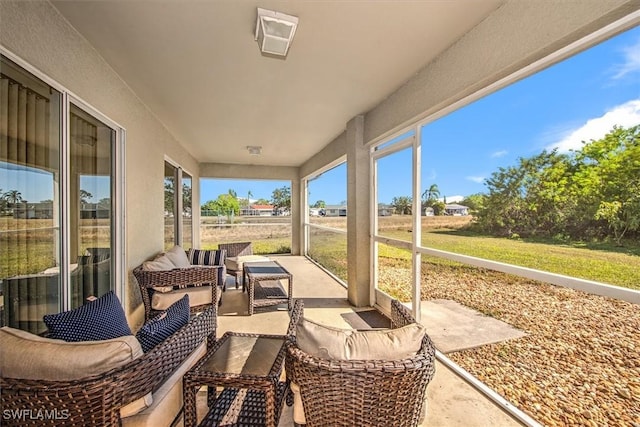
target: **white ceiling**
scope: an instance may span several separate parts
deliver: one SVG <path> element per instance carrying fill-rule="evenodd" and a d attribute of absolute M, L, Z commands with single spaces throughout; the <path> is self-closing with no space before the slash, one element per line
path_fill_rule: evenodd
<path fill-rule="evenodd" d="M 500 6 L 502 0 L 392 1 L 276 1 L 226 0 L 204 1 L 64 1 L 52 2 L 72 25 L 86 38 L 187 150 L 200 162 L 233 163 L 299 166 L 341 133 L 350 119 L 373 108 L 397 89 L 420 69 Z M 286 60 L 265 57 L 260 54 L 254 35 L 257 6 L 299 17 L 299 27 Z M 262 156 L 248 156 L 247 145 L 263 146 Z"/>

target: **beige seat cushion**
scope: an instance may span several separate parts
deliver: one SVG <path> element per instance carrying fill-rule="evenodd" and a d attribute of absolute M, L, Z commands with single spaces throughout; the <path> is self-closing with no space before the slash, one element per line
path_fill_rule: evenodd
<path fill-rule="evenodd" d="M 169 425 L 182 410 L 183 402 L 182 376 L 206 353 L 206 342 L 203 342 L 153 394 L 153 403 L 147 408 L 136 414 L 125 417 L 121 414 L 123 427 L 136 427 L 147 426 L 151 427 Z"/>
<path fill-rule="evenodd" d="M 151 305 L 154 310 L 166 310 L 174 303 L 179 300 L 185 295 L 189 294 L 189 305 L 192 307 L 207 304 L 211 304 L 212 291 L 211 286 L 205 285 L 207 286 L 202 286 L 173 290 L 169 292 L 154 292 L 152 298 Z"/>
<path fill-rule="evenodd" d="M 128 363 L 142 355 L 143 351 L 137 339 L 132 335 L 102 341 L 68 342 L 45 338 L 20 330 L 3 326 L 0 330 L 0 376 L 12 378 L 51 380 L 58 381 L 74 380 L 99 374 Z"/>
<path fill-rule="evenodd" d="M 228 270 L 242 270 L 244 262 L 259 262 L 270 261 L 270 258 L 260 255 L 243 255 L 245 256 L 231 257 L 227 257 L 225 260 L 225 265 Z"/>
<path fill-rule="evenodd" d="M 296 383 L 292 382 L 290 384 L 290 388 L 293 394 L 294 401 L 293 406 L 293 417 L 294 423 L 302 425 L 306 424 L 306 420 L 302 400 L 300 393 L 300 387 Z"/>
<path fill-rule="evenodd" d="M 399 360 L 411 357 L 417 353 L 421 346 L 426 331 L 422 325 L 414 323 L 395 329 L 357 331 L 334 328 L 322 325 L 303 318 L 298 324 L 296 334 L 298 347 L 303 351 L 318 358 L 341 360 Z"/>

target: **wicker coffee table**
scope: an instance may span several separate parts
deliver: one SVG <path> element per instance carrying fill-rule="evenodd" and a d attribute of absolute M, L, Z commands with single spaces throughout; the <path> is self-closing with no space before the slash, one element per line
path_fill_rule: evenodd
<path fill-rule="evenodd" d="M 243 289 L 246 284 L 249 297 L 248 304 L 248 314 L 252 315 L 255 307 L 260 307 L 276 305 L 287 303 L 290 311 L 292 307 L 293 276 L 280 264 L 276 261 L 268 261 L 266 262 L 257 262 L 245 263 L 243 267 Z M 288 280 L 288 291 L 284 291 L 281 281 Z"/>
<path fill-rule="evenodd" d="M 279 335 L 264 335 L 227 332 L 183 377 L 184 409 L 184 427 L 193 427 L 197 424 L 196 403 L 196 393 L 201 386 L 205 385 L 209 386 L 208 403 L 209 410 L 199 426 L 260 426 L 277 427 L 288 385 L 280 380 L 284 362 L 286 337 Z M 225 387 L 220 393 L 216 397 L 216 387 Z"/>

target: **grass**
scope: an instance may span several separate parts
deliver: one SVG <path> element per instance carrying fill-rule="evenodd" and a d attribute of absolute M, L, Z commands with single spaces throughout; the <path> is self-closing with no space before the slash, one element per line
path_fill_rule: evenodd
<path fill-rule="evenodd" d="M 347 244 L 346 235 L 327 231 L 315 230 L 311 233 L 309 248 L 309 256 L 321 265 L 330 271 L 346 283 L 347 281 Z"/>
<path fill-rule="evenodd" d="M 423 246 L 605 283 L 640 290 L 640 247 L 637 243 L 621 248 L 604 242 L 588 243 L 581 242 L 571 243 L 552 241 L 515 240 L 482 236 L 472 233 L 464 228 L 470 222 L 470 217 L 423 217 L 422 222 L 423 231 L 422 242 Z M 42 270 L 55 264 L 52 254 L 52 239 L 51 220 L 16 220 L 0 217 L 0 246 L 0 277 L 31 273 Z M 236 224 L 229 226 L 218 224 L 211 218 L 204 219 L 200 228 L 202 249 L 215 249 L 219 242 L 252 241 L 255 254 L 291 253 L 291 225 L 289 217 L 277 217 L 270 223 L 267 218 L 236 218 Z M 310 254 L 315 260 L 345 281 L 347 276 L 346 235 L 315 230 L 311 233 Z M 379 218 L 379 230 L 382 235 L 407 241 L 411 239 L 411 218 L 407 216 L 392 216 Z M 409 251 L 380 244 L 381 272 L 385 269 L 407 269 L 411 258 Z M 314 217 L 313 223 L 342 229 L 346 229 L 346 218 L 322 218 Z M 449 261 L 428 259 L 441 265 L 460 265 Z M 82 241 L 102 240 L 105 236 L 92 235 Z M 90 223 L 86 232 L 95 233 Z M 11 236 L 17 233 L 23 237 Z"/>
<path fill-rule="evenodd" d="M 640 289 L 640 256 L 631 254 L 612 251 L 590 249 L 586 246 L 582 247 L 577 247 L 561 244 L 542 243 L 481 236 L 458 235 L 447 233 L 429 232 L 423 234 L 422 239 L 423 246 L 477 257 L 584 279 L 615 285 L 632 289 Z"/>

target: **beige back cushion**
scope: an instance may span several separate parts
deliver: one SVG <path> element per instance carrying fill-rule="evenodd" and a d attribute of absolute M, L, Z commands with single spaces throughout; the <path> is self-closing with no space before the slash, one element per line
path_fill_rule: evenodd
<path fill-rule="evenodd" d="M 102 341 L 70 342 L 45 338 L 17 329 L 2 326 L 0 330 L 0 376 L 8 378 L 35 379 L 60 381 L 80 379 L 105 372 L 128 363 L 142 355 L 143 351 L 137 339 L 132 335 Z"/>
<path fill-rule="evenodd" d="M 147 261 L 143 262 L 143 270 L 150 271 L 169 271 L 175 269 L 176 267 L 172 262 L 166 255 L 163 254 L 158 256 L 152 261 Z"/>
<path fill-rule="evenodd" d="M 181 246 L 176 245 L 164 254 L 173 264 L 177 268 L 188 268 L 193 267 L 189 260 L 185 251 Z"/>
<path fill-rule="evenodd" d="M 296 333 L 297 345 L 303 351 L 311 355 L 325 359 L 346 360 L 398 360 L 412 357 L 419 351 L 426 331 L 422 325 L 413 323 L 397 329 L 391 329 L 364 331 L 345 330 L 322 325 L 303 318 L 298 324 Z"/>

